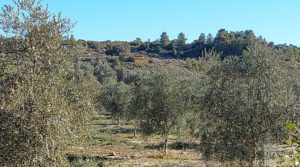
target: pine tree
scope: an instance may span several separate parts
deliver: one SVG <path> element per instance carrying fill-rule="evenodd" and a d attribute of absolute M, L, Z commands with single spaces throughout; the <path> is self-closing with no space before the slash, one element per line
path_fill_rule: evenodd
<path fill-rule="evenodd" d="M 169 44 L 170 42 L 170 40 L 168 34 L 165 32 L 163 32 L 160 37 L 160 44 L 163 46 L 165 46 Z"/>
<path fill-rule="evenodd" d="M 213 35 L 209 33 L 207 37 L 206 43 L 209 45 L 212 45 L 214 40 Z"/>
<path fill-rule="evenodd" d="M 206 38 L 204 33 L 201 33 L 198 39 L 199 44 L 203 45 L 206 44 Z"/>
<path fill-rule="evenodd" d="M 184 34 L 185 33 L 180 32 L 182 33 L 179 33 L 177 40 L 177 42 L 178 46 L 182 48 L 185 44 L 186 46 L 186 42 L 187 40 Z"/>

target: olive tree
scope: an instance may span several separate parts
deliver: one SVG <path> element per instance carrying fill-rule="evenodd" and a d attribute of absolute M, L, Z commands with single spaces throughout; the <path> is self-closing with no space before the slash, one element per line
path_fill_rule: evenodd
<path fill-rule="evenodd" d="M 189 107 L 190 97 L 186 97 L 189 93 L 190 89 L 185 83 L 185 79 L 183 73 L 173 71 L 164 69 L 162 69 L 150 73 L 141 78 L 140 84 L 138 87 L 138 92 L 135 93 L 135 103 L 139 103 L 136 109 L 138 113 L 139 120 L 142 133 L 146 135 L 155 134 L 162 134 L 164 137 L 164 152 L 166 155 L 167 152 L 168 136 L 172 129 L 179 123 L 186 111 Z"/>
<path fill-rule="evenodd" d="M 69 166 L 63 155 L 65 146 L 76 131 L 72 131 L 84 124 L 80 116 L 85 112 L 89 112 L 93 101 L 87 93 L 83 91 L 84 87 L 91 87 L 85 82 L 88 77 L 84 79 L 79 79 L 80 76 L 75 74 L 76 69 L 74 65 L 74 59 L 67 48 L 62 45 L 63 41 L 73 26 L 69 19 L 62 18 L 60 14 L 56 15 L 51 13 L 38 2 L 34 0 L 14 0 L 13 6 L 8 5 L 4 5 L 0 14 L 0 26 L 5 38 L 3 54 L 0 57 L 0 81 L 1 85 L 0 90 L 0 119 L 1 134 L 0 137 L 0 166 Z"/>
<path fill-rule="evenodd" d="M 114 120 L 116 120 L 118 125 L 119 125 L 121 119 L 124 119 L 126 115 L 128 108 L 130 104 L 131 96 L 131 87 L 128 85 L 122 82 L 117 82 L 119 83 L 111 83 L 103 87 L 102 90 L 100 97 L 99 95 L 99 100 L 100 100 L 102 104 L 111 115 Z"/>
<path fill-rule="evenodd" d="M 99 82 L 104 85 L 117 80 L 117 76 L 116 72 L 109 64 L 109 63 L 105 61 L 107 60 L 103 60 L 97 59 L 92 63 L 94 67 L 94 74 Z"/>
<path fill-rule="evenodd" d="M 130 83 L 132 87 L 131 92 L 132 97 L 130 103 L 128 111 L 126 115 L 127 118 L 134 121 L 134 137 L 136 137 L 137 131 L 137 127 L 139 123 L 139 116 L 141 113 L 141 111 L 146 104 L 145 103 L 146 101 L 138 98 L 140 98 L 143 96 L 140 96 L 143 90 L 142 79 L 141 81 L 142 75 L 141 73 L 133 73 L 135 74 L 131 74 L 129 78 L 130 78 Z"/>
<path fill-rule="evenodd" d="M 214 66 L 208 73 L 210 84 L 202 100 L 203 104 L 203 110 L 200 119 L 206 121 L 202 127 L 202 150 L 206 158 L 211 159 L 216 159 L 222 161 L 227 161 L 238 160 L 242 163 L 247 160 L 249 166 L 253 166 L 257 159 L 261 160 L 264 156 L 264 145 L 275 139 L 274 129 L 282 128 L 287 120 L 287 112 L 294 98 L 289 80 L 284 70 L 281 66 L 278 57 L 283 53 L 271 49 L 264 45 L 257 44 L 245 51 L 242 58 L 229 58 Z M 261 156 L 257 156 L 259 152 Z"/>

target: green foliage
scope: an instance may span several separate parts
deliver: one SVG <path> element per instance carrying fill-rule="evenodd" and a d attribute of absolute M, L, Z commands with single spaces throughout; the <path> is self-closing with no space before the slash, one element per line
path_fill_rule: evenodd
<path fill-rule="evenodd" d="M 296 96 L 295 102 L 292 106 L 290 110 L 290 114 L 291 116 L 289 121 L 287 121 L 286 126 L 286 128 L 289 134 L 289 136 L 286 142 L 290 147 L 292 151 L 292 153 L 291 155 L 288 151 L 285 156 L 280 157 L 280 164 L 283 166 L 297 166 L 298 163 L 299 165 L 300 159 L 300 152 L 299 148 L 300 140 L 300 123 L 299 119 L 300 101 L 300 85 L 298 81 L 296 80 L 295 84 L 295 88 L 294 88 Z"/>
<path fill-rule="evenodd" d="M 96 92 L 92 87 L 96 83 L 92 74 L 86 69 L 82 74 L 78 64 L 74 65 L 74 59 L 68 53 L 67 48 L 62 47 L 62 40 L 67 37 L 72 25 L 69 19 L 65 19 L 58 15 L 52 15 L 48 10 L 43 8 L 40 3 L 33 0 L 14 1 L 15 7 L 5 5 L 0 16 L 0 25 L 3 31 L 15 45 L 5 45 L 4 55 L 0 57 L 0 65 L 1 69 L 0 76 L 1 87 L 0 116 L 0 127 L 2 128 L 0 138 L 0 158 L 1 166 L 69 166 L 63 155 L 64 148 L 84 124 L 85 119 L 89 112 L 94 111 L 93 102 L 93 96 Z"/>
<path fill-rule="evenodd" d="M 160 44 L 163 46 L 165 46 L 169 44 L 170 42 L 168 34 L 165 32 L 163 32 L 160 37 Z"/>
<path fill-rule="evenodd" d="M 0 109 L 1 128 L 0 135 L 0 147 L 1 151 L 0 158 L 1 165 L 12 165 L 17 166 L 23 164 L 28 164 L 28 161 L 35 158 L 35 155 L 39 154 L 39 150 L 41 150 L 43 146 L 43 142 L 40 139 L 39 135 L 36 131 L 35 127 L 31 126 L 37 121 L 33 119 L 28 117 L 15 116 L 13 113 L 6 112 Z"/>
<path fill-rule="evenodd" d="M 300 122 L 298 121 L 288 121 L 286 125 L 286 127 L 289 133 L 289 137 L 287 140 L 287 144 L 289 144 L 292 148 L 293 149 L 293 153 L 292 154 L 288 154 L 283 157 L 281 157 L 281 165 L 296 166 L 299 164 L 300 160 L 300 152 L 299 148 L 300 140 Z"/>
<path fill-rule="evenodd" d="M 172 53 L 174 57 L 178 58 L 178 53 L 174 43 L 172 43 L 171 47 L 172 45 Z"/>
<path fill-rule="evenodd" d="M 177 45 L 181 48 L 185 45 L 187 40 L 184 33 L 180 32 L 182 33 L 179 33 L 177 40 Z"/>
<path fill-rule="evenodd" d="M 206 43 L 209 45 L 213 43 L 214 39 L 212 34 L 208 34 L 207 38 Z"/>
<path fill-rule="evenodd" d="M 199 72 L 203 72 L 205 73 L 210 70 L 210 68 L 214 66 L 216 64 L 221 61 L 220 56 L 220 54 L 213 50 L 208 51 L 204 50 L 202 53 L 202 55 L 199 59 L 199 61 L 194 59 L 187 59 L 186 62 L 186 68 L 190 70 L 194 70 Z"/>
<path fill-rule="evenodd" d="M 113 64 L 114 68 L 115 68 L 121 65 L 121 61 L 120 61 L 119 57 L 114 57 L 113 60 Z"/>
<path fill-rule="evenodd" d="M 94 67 L 94 74 L 97 79 L 101 84 L 105 85 L 111 82 L 113 82 L 117 80 L 117 75 L 116 73 L 106 61 L 97 59 L 92 63 Z"/>
<path fill-rule="evenodd" d="M 127 82 L 129 75 L 128 77 L 129 69 L 128 71 L 125 67 L 121 66 L 118 66 L 120 67 L 115 68 L 117 76 L 117 82 L 121 82 L 122 81 L 126 83 L 126 80 Z"/>
<path fill-rule="evenodd" d="M 166 69 L 162 69 L 159 71 L 154 71 L 150 73 L 145 75 L 136 83 L 134 96 L 131 104 L 138 104 L 135 107 L 135 114 L 138 110 L 138 117 L 142 133 L 146 135 L 157 134 L 161 134 L 165 136 L 165 154 L 166 152 L 168 135 L 175 125 L 179 123 L 186 111 L 190 106 L 190 97 L 192 90 L 185 77 L 179 77 L 184 75 L 182 72 L 174 70 L 172 71 Z"/>
<path fill-rule="evenodd" d="M 299 59 L 299 55 L 300 51 L 296 48 L 298 47 L 290 46 L 289 48 L 285 49 L 285 55 L 286 53 L 285 58 L 285 60 L 293 61 L 297 61 Z"/>
<path fill-rule="evenodd" d="M 200 71 L 201 70 L 201 66 L 200 62 L 194 59 L 187 59 L 186 62 L 186 68 L 190 70 Z"/>
<path fill-rule="evenodd" d="M 69 108 L 70 107 L 74 109 L 71 109 L 77 112 L 77 116 L 75 120 L 74 121 L 74 125 L 81 122 L 86 122 L 93 113 L 95 113 L 96 109 L 98 106 L 96 99 L 96 98 L 99 94 L 101 89 L 101 84 L 99 83 L 94 75 L 94 67 L 90 64 L 79 61 L 74 63 L 73 69 L 67 74 L 67 77 L 64 89 L 67 93 L 68 91 L 68 96 L 66 97 L 68 104 Z M 81 121 L 82 118 L 85 121 Z M 80 126 L 77 127 L 80 128 Z"/>
<path fill-rule="evenodd" d="M 135 46 L 140 47 L 143 43 L 142 39 L 141 38 L 137 38 L 132 42 L 133 46 Z"/>
<path fill-rule="evenodd" d="M 203 45 L 206 44 L 206 37 L 204 33 L 201 33 L 198 39 L 198 42 Z"/>
<path fill-rule="evenodd" d="M 111 114 L 112 118 L 116 120 L 119 125 L 120 120 L 125 118 L 130 103 L 131 97 L 131 87 L 122 82 L 118 82 L 120 83 L 112 83 L 103 87 L 101 94 L 99 98 L 101 102 L 109 113 Z"/>
<path fill-rule="evenodd" d="M 202 52 L 202 56 L 200 57 L 200 61 L 207 61 L 205 62 L 214 61 L 218 61 L 222 60 L 220 58 L 220 54 L 214 50 L 210 50 L 210 51 L 205 50 Z"/>
<path fill-rule="evenodd" d="M 273 130 L 284 126 L 284 123 L 287 119 L 287 112 L 293 103 L 294 99 L 290 83 L 279 63 L 278 58 L 281 54 L 263 45 L 257 44 L 243 54 L 243 58 L 227 58 L 218 65 L 213 67 L 208 73 L 210 80 L 210 87 L 207 91 L 203 100 L 203 112 L 201 120 L 206 120 L 204 125 L 202 126 L 203 130 L 202 140 L 204 157 L 211 159 L 215 159 L 223 161 L 228 160 L 234 160 L 247 161 L 251 167 L 255 160 L 260 157 L 257 156 L 258 152 L 264 153 L 264 145 L 269 141 L 274 138 Z"/>
<path fill-rule="evenodd" d="M 130 53 L 130 45 L 128 43 L 124 42 L 114 42 L 116 43 L 111 43 L 106 46 L 105 51 L 106 49 L 105 53 L 108 55 L 114 56 L 118 56 L 122 53 L 127 54 L 125 53 Z"/>
<path fill-rule="evenodd" d="M 199 71 L 208 72 L 213 66 L 218 64 L 221 60 L 220 55 L 222 54 L 220 54 L 214 50 L 210 50 L 208 51 L 204 50 L 202 53 L 201 58 L 200 56 L 198 64 L 199 70 Z"/>

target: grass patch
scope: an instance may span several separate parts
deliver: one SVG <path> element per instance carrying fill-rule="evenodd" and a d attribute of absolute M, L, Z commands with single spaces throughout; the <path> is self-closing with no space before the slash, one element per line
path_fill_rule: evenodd
<path fill-rule="evenodd" d="M 162 153 L 163 144 L 161 141 L 163 140 L 161 136 L 156 135 L 146 138 L 139 134 L 135 137 L 133 137 L 134 133 L 134 122 L 123 121 L 118 127 L 108 114 L 103 115 L 94 116 L 89 125 L 89 135 L 85 138 L 80 140 L 76 143 L 72 142 L 68 152 L 67 157 L 72 167 L 90 167 L 113 166 L 183 166 L 187 164 L 191 161 L 195 164 L 200 161 L 196 158 L 200 157 L 194 149 L 199 146 L 194 143 L 190 143 L 184 140 L 175 141 L 179 139 L 171 135 L 168 146 L 169 150 L 165 157 Z M 110 156 L 113 152 L 117 156 Z"/>

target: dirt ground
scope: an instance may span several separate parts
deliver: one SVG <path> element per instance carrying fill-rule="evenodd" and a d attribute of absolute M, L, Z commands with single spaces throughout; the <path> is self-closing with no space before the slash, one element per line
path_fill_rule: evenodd
<path fill-rule="evenodd" d="M 162 149 L 162 143 L 163 139 L 159 136 L 153 136 L 146 138 L 139 134 L 134 138 L 134 127 L 128 123 L 124 122 L 119 126 L 115 124 L 107 114 L 101 114 L 93 119 L 93 121 L 89 124 L 90 134 L 88 137 L 70 145 L 67 152 L 68 159 L 74 167 L 97 167 L 108 166 L 106 167 L 117 166 L 125 167 L 136 166 L 140 167 L 149 166 L 166 166 L 174 167 L 172 166 L 185 167 L 215 167 L 232 166 L 236 163 L 228 163 L 208 162 L 203 160 L 200 153 L 196 150 L 199 144 L 199 139 L 184 138 L 180 138 L 177 136 L 170 136 L 168 154 L 163 156 Z M 273 161 L 266 161 L 266 166 L 277 166 Z"/>

